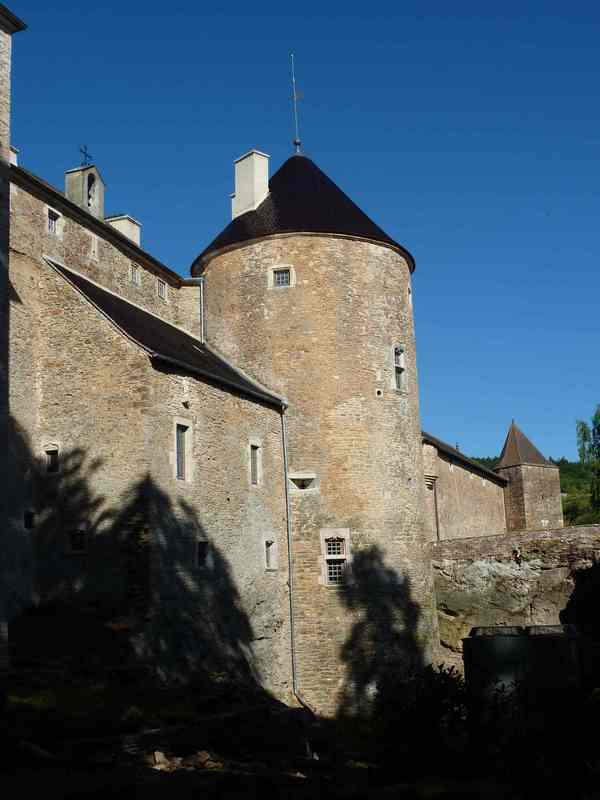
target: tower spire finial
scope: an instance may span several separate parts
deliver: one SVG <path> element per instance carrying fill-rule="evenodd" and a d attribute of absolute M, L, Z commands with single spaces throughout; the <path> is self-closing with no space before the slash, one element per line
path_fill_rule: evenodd
<path fill-rule="evenodd" d="M 290 53 L 291 66 L 292 96 L 295 130 L 295 137 L 293 141 L 293 145 L 297 154 L 301 153 L 301 142 L 299 134 L 298 106 L 298 102 L 301 98 L 301 93 L 297 93 L 296 87 L 294 61 L 294 52 Z"/>

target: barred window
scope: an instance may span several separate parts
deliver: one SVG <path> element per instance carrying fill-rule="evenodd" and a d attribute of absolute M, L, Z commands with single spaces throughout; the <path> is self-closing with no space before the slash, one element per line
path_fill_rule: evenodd
<path fill-rule="evenodd" d="M 157 277 L 157 294 L 159 298 L 166 301 L 167 297 L 167 285 L 165 281 Z"/>
<path fill-rule="evenodd" d="M 275 287 L 285 287 L 290 286 L 291 281 L 290 278 L 290 269 L 276 269 L 273 273 L 273 283 Z"/>
<path fill-rule="evenodd" d="M 48 209 L 48 215 L 47 219 L 48 229 L 48 233 L 57 237 L 59 233 L 59 226 L 60 214 L 59 214 L 51 209 Z"/>
<path fill-rule="evenodd" d="M 139 265 L 135 264 L 136 263 L 131 263 L 130 271 L 131 283 L 135 286 L 141 286 L 141 271 Z"/>
<path fill-rule="evenodd" d="M 344 538 L 340 537 L 333 537 L 325 540 L 326 558 L 326 578 L 327 584 L 332 585 L 342 584 L 344 579 L 344 573 L 346 566 L 346 543 Z"/>

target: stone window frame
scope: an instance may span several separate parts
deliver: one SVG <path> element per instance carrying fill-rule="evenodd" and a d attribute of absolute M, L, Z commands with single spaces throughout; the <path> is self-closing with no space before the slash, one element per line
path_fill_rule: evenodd
<path fill-rule="evenodd" d="M 44 474 L 51 476 L 57 475 L 61 473 L 61 443 L 49 441 L 43 445 L 42 450 L 45 465 Z M 48 455 L 52 452 L 57 452 L 57 469 L 49 469 L 51 460 Z"/>
<path fill-rule="evenodd" d="M 95 233 L 90 233 L 90 243 L 89 256 L 90 260 L 95 261 L 99 261 L 99 252 L 98 237 Z"/>
<path fill-rule="evenodd" d="M 320 568 L 319 583 L 320 584 L 330 589 L 338 589 L 344 586 L 347 581 L 352 560 L 351 535 L 349 528 L 326 528 L 319 531 L 320 549 L 319 564 Z M 343 568 L 345 575 L 344 579 L 340 582 L 330 582 L 328 576 L 328 562 L 333 561 L 343 561 Z M 341 539 L 344 543 L 344 552 L 342 558 L 337 558 L 334 556 L 327 556 L 327 541 L 333 539 Z"/>
<path fill-rule="evenodd" d="M 61 241 L 63 241 L 65 221 L 64 215 L 55 208 L 46 204 L 45 209 L 44 222 L 46 235 Z M 53 230 L 51 227 L 51 220 L 52 216 L 54 221 Z"/>
<path fill-rule="evenodd" d="M 295 287 L 297 282 L 296 273 L 295 268 L 290 264 L 283 263 L 270 266 L 268 272 L 268 290 L 284 291 Z M 282 271 L 285 270 L 289 270 L 290 279 L 289 284 L 277 286 L 275 283 L 275 272 Z"/>
<path fill-rule="evenodd" d="M 135 262 L 130 262 L 130 283 L 137 288 L 141 287 L 142 279 L 142 270 L 139 264 Z"/>
<path fill-rule="evenodd" d="M 156 292 L 158 299 L 163 302 L 168 303 L 168 285 L 166 280 L 157 276 L 156 279 Z M 161 293 L 161 287 L 163 287 L 163 293 Z"/>
<path fill-rule="evenodd" d="M 187 417 L 175 416 L 172 421 L 171 450 L 168 457 L 172 467 L 172 476 L 177 485 L 184 486 L 191 484 L 194 478 L 195 467 L 193 457 L 194 425 L 192 420 Z M 178 477 L 177 472 L 177 430 L 178 426 L 184 426 L 187 428 L 185 440 L 185 449 L 184 453 L 185 463 L 185 471 L 183 477 Z"/>
<path fill-rule="evenodd" d="M 406 350 L 403 344 L 397 342 L 392 345 L 391 351 L 392 371 L 391 389 L 395 392 L 403 395 L 407 394 L 407 378 L 406 355 Z M 397 360 L 398 352 L 401 357 Z M 397 380 L 400 375 L 400 382 Z"/>
<path fill-rule="evenodd" d="M 214 566 L 214 556 L 210 541 L 201 533 L 197 533 L 193 541 L 194 548 L 193 559 L 194 568 L 198 570 L 211 570 Z M 200 545 L 204 545 L 205 549 L 204 560 L 200 563 Z"/>
<path fill-rule="evenodd" d="M 272 533 L 264 534 L 262 538 L 262 559 L 265 572 L 277 572 L 279 568 L 279 557 L 277 537 Z"/>
<path fill-rule="evenodd" d="M 313 471 L 294 471 L 296 470 L 288 472 L 289 484 L 291 493 L 301 495 L 312 494 L 316 494 L 320 492 L 320 482 L 318 473 Z M 295 482 L 297 480 L 309 480 L 314 481 L 312 485 L 306 488 L 299 487 Z"/>
<path fill-rule="evenodd" d="M 264 479 L 263 456 L 263 443 L 261 438 L 256 436 L 251 436 L 248 441 L 246 452 L 247 468 L 248 484 L 251 489 L 258 489 L 263 485 Z M 256 482 L 253 482 L 253 476 L 252 455 L 254 447 L 257 454 L 256 466 L 257 468 Z"/>

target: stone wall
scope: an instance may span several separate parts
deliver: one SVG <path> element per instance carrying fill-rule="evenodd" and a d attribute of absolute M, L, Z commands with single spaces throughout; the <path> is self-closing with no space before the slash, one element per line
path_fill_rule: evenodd
<path fill-rule="evenodd" d="M 266 239 L 215 257 L 205 269 L 206 329 L 208 340 L 254 377 L 288 399 L 290 474 L 313 482 L 304 489 L 292 486 L 295 600 L 299 682 L 304 697 L 324 713 L 359 708 L 389 661 L 419 662 L 427 657 L 434 622 L 430 565 L 425 555 L 423 470 L 413 321 L 409 295 L 410 275 L 406 262 L 390 248 L 341 237 L 297 234 Z M 326 537 L 342 537 L 352 573 L 344 586 L 327 585 L 324 547 Z M 405 349 L 404 389 L 395 389 L 393 351 L 395 344 Z M 273 288 L 272 269 L 290 269 L 290 287 Z"/>
<path fill-rule="evenodd" d="M 560 614 L 567 606 L 580 572 L 594 566 L 600 559 L 600 526 L 583 526 L 550 530 L 521 532 L 438 543 L 432 546 L 432 554 L 441 646 L 440 659 L 461 666 L 462 639 L 476 626 L 515 625 L 553 625 L 561 622 Z"/>
<path fill-rule="evenodd" d="M 141 349 L 122 334 L 41 258 L 45 253 L 164 318 L 181 323 L 185 308 L 196 313 L 186 326 L 192 331 L 197 324 L 197 287 L 190 287 L 180 309 L 176 275 L 166 304 L 153 293 L 157 272 L 144 271 L 140 288 L 130 284 L 130 256 L 107 240 L 99 242 L 97 261 L 90 253 L 90 230 L 65 216 L 61 239 L 47 234 L 45 202 L 20 187 L 13 187 L 11 240 L 10 395 L 11 432 L 8 464 L 10 525 L 4 550 L 3 577 L 11 581 L 0 618 L 12 619 L 31 604 L 60 604 L 93 609 L 101 618 L 137 616 L 134 641 L 138 655 L 170 678 L 184 678 L 200 666 L 215 672 L 235 671 L 283 697 L 289 697 L 291 680 L 286 515 L 281 415 L 278 411 L 185 374 L 158 369 Z M 188 481 L 175 478 L 175 426 L 178 420 L 189 423 Z M 262 461 L 259 486 L 250 485 L 249 441 L 260 441 Z M 59 450 L 59 472 L 48 474 L 45 451 L 51 447 Z M 275 559 L 266 570 L 265 541 L 273 542 Z M 86 544 L 84 552 L 74 552 L 73 543 L 82 531 Z"/>
<path fill-rule="evenodd" d="M 484 476 L 480 473 L 436 450 L 432 445 L 424 444 L 425 468 L 426 481 L 428 490 L 426 496 L 429 524 L 433 540 L 459 539 L 472 537 L 483 533 L 504 533 L 506 529 L 504 497 L 504 487 L 490 476 Z"/>
<path fill-rule="evenodd" d="M 508 479 L 509 483 L 505 491 L 507 531 L 539 528 L 557 528 L 563 526 L 563 518 L 559 469 L 553 466 L 531 465 L 524 464 L 501 469 L 498 473 Z"/>

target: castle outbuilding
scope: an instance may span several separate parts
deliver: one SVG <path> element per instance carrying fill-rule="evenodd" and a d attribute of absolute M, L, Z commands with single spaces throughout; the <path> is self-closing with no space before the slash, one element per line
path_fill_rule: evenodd
<path fill-rule="evenodd" d="M 411 285 L 416 262 L 408 250 L 378 227 L 312 160 L 299 153 L 290 158 L 269 178 L 269 156 L 253 149 L 236 161 L 231 220 L 194 261 L 186 280 L 141 248 L 141 224 L 129 214 L 104 216 L 112 202 L 96 165 L 86 163 L 67 172 L 62 192 L 9 159 L 10 37 L 23 26 L 2 5 L 2 224 L 5 294 L 2 309 L 3 426 L 8 430 L 4 482 L 1 620 L 8 624 L 32 606 L 92 608 L 100 618 L 130 628 L 132 652 L 166 680 L 185 679 L 197 671 L 226 671 L 255 682 L 285 701 L 306 703 L 322 713 L 358 711 L 368 703 L 388 670 L 411 670 L 460 647 L 458 635 L 446 638 L 452 603 L 462 596 L 452 588 L 439 603 L 436 573 L 451 574 L 454 545 L 463 557 L 474 540 L 494 541 L 494 558 L 513 559 L 515 531 L 539 529 L 539 538 L 563 527 L 558 472 L 512 424 L 497 471 L 488 470 L 421 428 Z M 544 610 L 550 624 L 556 608 L 550 604 Z"/>

